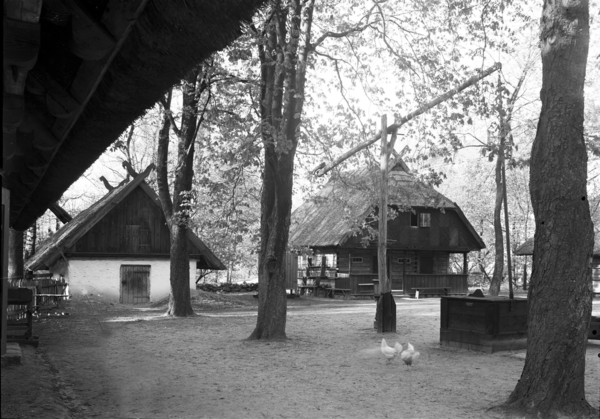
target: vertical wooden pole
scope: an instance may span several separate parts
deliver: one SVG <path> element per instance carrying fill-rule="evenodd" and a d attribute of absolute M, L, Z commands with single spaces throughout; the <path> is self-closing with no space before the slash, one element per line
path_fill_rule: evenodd
<path fill-rule="evenodd" d="M 1 337 L 0 350 L 1 355 L 6 354 L 7 315 L 8 275 L 8 250 L 9 228 L 10 198 L 10 191 L 2 187 L 1 221 L 0 240 L 0 277 L 2 281 L 1 284 L 1 316 L 0 333 Z"/>
<path fill-rule="evenodd" d="M 463 253 L 463 274 L 466 275 L 468 274 L 468 265 L 467 252 Z"/>
<path fill-rule="evenodd" d="M 387 250 L 386 246 L 387 242 L 387 215 L 388 193 L 388 150 L 387 141 L 387 119 L 386 115 L 382 115 L 381 120 L 381 141 L 380 164 L 380 188 L 379 211 L 379 231 L 378 254 L 378 275 L 381 293 L 384 294 L 391 291 L 390 283 L 387 276 L 386 261 Z"/>
<path fill-rule="evenodd" d="M 391 283 L 387 274 L 387 216 L 388 194 L 388 167 L 389 157 L 387 139 L 387 118 L 384 114 L 381 119 L 381 141 L 380 164 L 380 189 L 379 212 L 379 231 L 378 254 L 378 276 L 381 295 L 378 300 L 376 311 L 376 323 L 378 333 L 396 332 L 396 306 L 391 291 Z"/>
<path fill-rule="evenodd" d="M 404 295 L 408 294 L 407 291 L 405 283 L 406 269 L 407 258 L 407 254 L 406 250 L 403 250 L 403 263 L 402 282 L 403 293 Z"/>
<path fill-rule="evenodd" d="M 11 278 L 20 279 L 24 277 L 24 262 L 23 258 L 24 232 L 11 229 L 9 229 L 8 263 L 8 277 Z"/>

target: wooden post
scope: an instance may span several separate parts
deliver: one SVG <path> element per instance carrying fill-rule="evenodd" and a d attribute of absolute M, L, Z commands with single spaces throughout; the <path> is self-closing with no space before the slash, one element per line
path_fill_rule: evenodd
<path fill-rule="evenodd" d="M 402 278 L 402 282 L 403 294 L 406 295 L 407 293 L 405 282 L 406 270 L 407 254 L 406 250 L 403 250 L 403 265 Z"/>
<path fill-rule="evenodd" d="M 466 275 L 468 274 L 468 265 L 467 252 L 463 253 L 463 274 Z"/>
<path fill-rule="evenodd" d="M 0 246 L 0 276 L 2 280 L 1 287 L 1 304 L 2 306 L 0 332 L 1 337 L 0 350 L 1 355 L 6 354 L 7 315 L 8 275 L 8 250 L 9 228 L 10 198 L 10 191 L 2 187 L 1 223 Z"/>
<path fill-rule="evenodd" d="M 392 291 L 387 277 L 386 261 L 387 249 L 387 216 L 388 194 L 388 162 L 387 129 L 387 119 L 386 115 L 382 115 L 381 120 L 381 141 L 380 164 L 380 188 L 379 211 L 379 218 L 378 265 L 378 272 L 381 294 Z"/>
<path fill-rule="evenodd" d="M 24 233 L 25 232 L 9 229 L 8 263 L 8 277 L 11 279 L 19 279 L 23 278 L 24 272 L 23 247 L 24 239 L 23 241 Z"/>
<path fill-rule="evenodd" d="M 387 118 L 384 114 L 381 119 L 381 140 L 380 163 L 380 189 L 379 212 L 379 230 L 378 253 L 378 277 L 381 296 L 379 298 L 377 304 L 376 315 L 377 333 L 396 332 L 396 307 L 395 302 L 391 293 L 391 284 L 387 274 L 387 217 L 388 195 L 388 166 L 389 156 L 387 140 Z"/>

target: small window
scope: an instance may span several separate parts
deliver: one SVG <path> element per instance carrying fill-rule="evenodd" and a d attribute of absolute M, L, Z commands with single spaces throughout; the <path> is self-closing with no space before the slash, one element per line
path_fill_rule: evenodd
<path fill-rule="evenodd" d="M 352 263 L 363 263 L 363 258 L 361 257 L 353 257 L 352 259 Z"/>
<path fill-rule="evenodd" d="M 420 213 L 419 216 L 419 227 L 430 227 L 431 223 L 431 214 L 429 213 Z"/>
<path fill-rule="evenodd" d="M 411 219 L 410 220 L 411 224 L 410 222 L 411 227 L 418 227 L 418 215 L 416 211 L 415 212 L 411 212 L 410 215 Z"/>
<path fill-rule="evenodd" d="M 410 265 L 411 263 L 411 258 L 399 258 L 398 261 L 399 264 L 405 264 Z"/>

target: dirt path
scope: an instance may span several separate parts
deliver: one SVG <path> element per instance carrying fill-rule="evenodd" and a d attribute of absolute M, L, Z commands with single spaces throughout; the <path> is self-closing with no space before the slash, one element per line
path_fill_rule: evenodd
<path fill-rule="evenodd" d="M 99 303 L 72 303 L 70 316 L 38 323 L 34 326 L 41 339 L 40 351 L 26 350 L 23 367 L 3 368 L 2 417 L 20 417 L 18 408 L 5 407 L 5 382 L 14 382 L 8 373 L 28 366 L 37 358 L 44 373 L 39 382 L 55 395 L 53 403 L 47 395 L 40 400 L 29 400 L 37 410 L 21 417 L 75 418 L 88 417 L 115 418 L 370 418 L 400 417 L 405 418 L 495 418 L 487 409 L 504 401 L 514 387 L 523 367 L 524 354 L 504 352 L 491 355 L 439 346 L 439 299 L 398 301 L 398 334 L 385 334 L 387 342 L 411 343 L 422 353 L 419 363 L 409 372 L 397 358 L 389 365 L 379 352 L 381 337 L 373 330 L 374 302 L 312 299 L 290 300 L 287 330 L 289 341 L 271 343 L 246 341 L 256 322 L 256 308 L 250 298 L 240 298 L 241 303 L 221 302 L 238 308 L 218 309 L 219 303 L 198 306 L 198 316 L 186 319 L 163 318 L 163 309 L 136 310 Z M 598 408 L 600 381 L 600 345 L 590 342 L 587 353 L 586 389 L 588 401 Z M 50 409 L 47 413 L 35 406 L 40 403 Z"/>

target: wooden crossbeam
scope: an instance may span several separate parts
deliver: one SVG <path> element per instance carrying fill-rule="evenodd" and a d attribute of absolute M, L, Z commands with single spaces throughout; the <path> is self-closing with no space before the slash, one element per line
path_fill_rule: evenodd
<path fill-rule="evenodd" d="M 495 63 L 494 65 L 470 78 L 460 85 L 448 91 L 406 115 L 402 117 L 395 123 L 387 127 L 387 132 L 392 132 L 396 131 L 404 124 L 450 98 L 486 77 L 502 67 L 500 63 Z M 343 154 L 333 161 L 327 164 L 323 162 L 313 169 L 312 172 L 315 176 L 322 176 L 353 155 L 381 139 L 381 131 L 368 140 L 360 144 Z"/>
<path fill-rule="evenodd" d="M 71 51 L 76 55 L 85 60 L 98 60 L 102 58 L 112 49 L 116 46 L 117 42 L 111 33 L 106 29 L 104 25 L 93 16 L 88 9 L 88 7 L 79 0 L 69 0 L 65 3 L 72 13 L 72 24 L 73 40 L 71 44 Z"/>
<path fill-rule="evenodd" d="M 124 2 L 113 0 L 106 6 L 106 11 L 102 17 L 101 22 L 117 43 L 110 53 L 100 60 L 96 61 L 84 61 L 81 66 L 70 88 L 70 94 L 83 105 L 69 118 L 57 120 L 51 130 L 56 137 L 62 141 L 68 134 L 77 121 L 83 110 L 93 95 L 113 60 L 120 50 L 128 35 L 149 0 L 138 0 L 130 2 Z"/>
<path fill-rule="evenodd" d="M 73 115 L 81 105 L 78 101 L 47 73 L 41 69 L 36 69 L 30 73 L 30 79 L 33 79 L 28 84 L 40 86 L 44 89 L 46 97 L 46 102 L 49 112 L 54 116 L 58 118 L 67 118 Z"/>
<path fill-rule="evenodd" d="M 73 219 L 72 218 L 69 213 L 56 202 L 54 202 L 49 208 L 60 221 L 65 224 L 71 221 Z"/>

